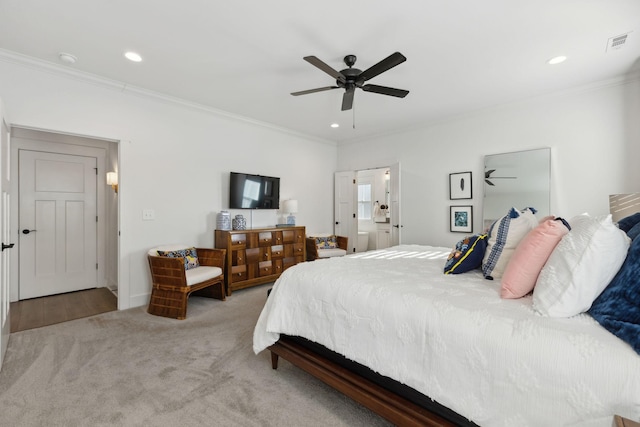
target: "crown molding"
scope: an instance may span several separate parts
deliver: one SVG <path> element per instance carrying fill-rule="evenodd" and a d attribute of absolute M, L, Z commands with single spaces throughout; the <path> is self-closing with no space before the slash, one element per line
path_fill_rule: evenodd
<path fill-rule="evenodd" d="M 311 141 L 337 147 L 337 142 L 305 134 L 286 128 L 240 115 L 235 114 L 208 106 L 154 91 L 97 75 L 39 59 L 0 48 L 0 61 L 11 63 L 66 78 L 103 87 L 108 89 L 130 94 L 202 112 L 251 125 L 268 129 Z"/>

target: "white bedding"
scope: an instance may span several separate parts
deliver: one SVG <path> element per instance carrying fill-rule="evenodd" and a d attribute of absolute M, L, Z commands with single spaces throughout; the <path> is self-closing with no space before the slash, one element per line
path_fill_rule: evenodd
<path fill-rule="evenodd" d="M 254 333 L 254 351 L 258 353 L 277 341 L 280 333 L 305 337 L 389 377 L 406 384 L 482 426 L 506 426 L 611 425 L 613 413 L 640 421 L 640 356 L 627 344 L 608 332 L 585 313 L 568 319 L 556 319 L 539 316 L 532 310 L 530 297 L 514 300 L 501 300 L 498 281 L 485 280 L 479 271 L 456 275 L 443 275 L 443 264 L 451 249 L 411 245 L 403 245 L 384 250 L 299 264 L 285 271 L 276 283 L 256 325 Z"/>

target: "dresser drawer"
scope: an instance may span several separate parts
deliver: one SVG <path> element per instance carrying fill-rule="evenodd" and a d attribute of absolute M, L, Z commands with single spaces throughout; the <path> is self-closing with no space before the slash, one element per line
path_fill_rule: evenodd
<path fill-rule="evenodd" d="M 239 249 L 241 250 L 235 250 L 231 251 L 231 257 L 232 265 L 234 266 L 246 264 L 246 257 L 245 250 Z"/>
<path fill-rule="evenodd" d="M 273 241 L 273 236 L 272 232 L 260 232 L 258 236 L 259 241 L 259 245 L 260 247 L 264 247 L 271 246 Z"/>
<path fill-rule="evenodd" d="M 231 274 L 229 275 L 229 279 L 231 283 L 233 283 L 243 281 L 247 279 L 247 276 L 246 265 L 241 265 L 237 266 L 233 266 L 231 269 Z"/>
<path fill-rule="evenodd" d="M 272 246 L 271 249 L 271 258 L 272 260 L 284 258 L 284 248 L 281 244 L 276 246 Z"/>
<path fill-rule="evenodd" d="M 246 234 L 242 233 L 240 234 L 232 234 L 231 237 L 231 247 L 234 248 L 246 248 L 247 238 Z"/>
<path fill-rule="evenodd" d="M 273 265 L 271 261 L 264 261 L 259 263 L 259 273 L 258 273 L 260 277 L 271 275 L 273 274 Z"/>

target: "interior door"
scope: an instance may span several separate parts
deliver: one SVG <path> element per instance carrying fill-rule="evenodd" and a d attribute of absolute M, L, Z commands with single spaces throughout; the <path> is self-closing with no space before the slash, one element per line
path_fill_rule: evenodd
<path fill-rule="evenodd" d="M 18 152 L 20 197 L 19 205 L 20 243 L 20 277 L 19 300 L 97 287 L 97 174 L 97 159 L 92 157 L 24 150 Z"/>
<path fill-rule="evenodd" d="M 348 237 L 348 253 L 354 252 L 355 245 L 357 241 L 357 235 L 356 198 L 356 171 L 347 171 L 345 172 L 339 172 L 335 173 L 334 183 L 335 187 L 335 198 L 334 209 L 335 223 L 334 234 Z"/>
<path fill-rule="evenodd" d="M 396 163 L 390 166 L 390 214 L 391 234 L 391 246 L 399 245 L 401 242 L 401 234 L 402 228 L 400 194 L 400 163 Z"/>
<path fill-rule="evenodd" d="M 13 243 L 11 239 L 9 215 L 10 209 L 10 183 L 9 176 L 10 172 L 9 167 L 10 160 L 9 139 L 9 129 L 3 118 L 3 112 L 1 102 L 0 104 L 0 177 L 0 236 L 2 240 L 2 249 L 0 257 L 0 368 L 1 368 L 8 343 L 10 331 L 10 318 L 9 314 L 10 304 L 10 298 L 9 294 L 10 286 L 9 280 L 10 276 L 10 256 L 12 252 Z"/>

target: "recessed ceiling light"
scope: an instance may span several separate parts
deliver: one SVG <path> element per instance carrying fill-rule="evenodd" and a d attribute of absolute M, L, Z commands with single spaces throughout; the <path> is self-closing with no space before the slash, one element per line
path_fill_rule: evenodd
<path fill-rule="evenodd" d="M 142 57 L 137 53 L 135 52 L 129 51 L 124 54 L 124 55 L 126 58 L 133 62 L 140 62 L 142 61 Z"/>
<path fill-rule="evenodd" d="M 339 126 L 339 124 L 338 123 L 334 123 L 330 125 L 332 128 L 338 128 Z"/>
<path fill-rule="evenodd" d="M 548 64 L 553 65 L 558 64 L 564 62 L 567 58 L 566 56 L 560 55 L 562 56 L 557 56 L 552 58 L 547 61 Z"/>
<path fill-rule="evenodd" d="M 59 55 L 59 59 L 63 62 L 67 64 L 73 64 L 77 61 L 77 57 L 71 54 L 63 52 L 60 52 Z"/>

